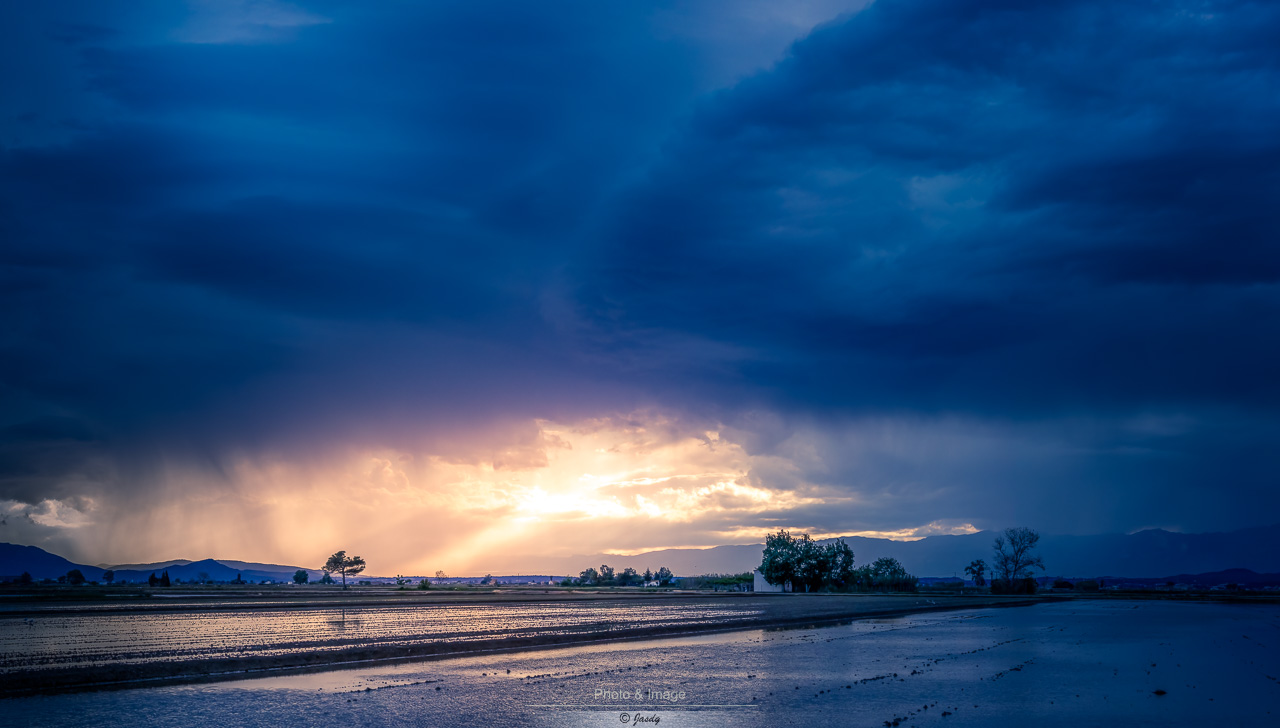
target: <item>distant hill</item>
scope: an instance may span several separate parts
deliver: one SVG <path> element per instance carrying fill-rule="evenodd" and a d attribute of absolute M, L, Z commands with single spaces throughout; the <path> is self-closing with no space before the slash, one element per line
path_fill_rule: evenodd
<path fill-rule="evenodd" d="M 176 566 L 180 566 L 190 564 L 194 560 L 186 559 L 176 559 L 167 561 L 151 563 L 130 564 L 98 565 L 105 569 L 112 569 L 118 571 L 148 571 L 158 569 L 165 569 Z"/>
<path fill-rule="evenodd" d="M 290 581 L 297 570 L 302 567 L 231 560 L 204 559 L 199 561 L 174 560 L 145 564 L 133 564 L 114 566 L 117 581 L 145 581 L 152 572 L 158 574 L 165 570 L 169 572 L 171 579 L 193 580 L 202 578 L 200 574 L 206 574 L 214 581 L 230 581 L 239 576 L 246 581 Z M 322 572 L 316 569 L 304 569 L 312 580 L 321 578 Z"/>
<path fill-rule="evenodd" d="M 55 555 L 36 547 L 4 543 L 0 543 L 0 579 L 8 579 L 19 576 L 26 571 L 35 579 L 52 578 L 63 576 L 73 569 L 79 569 L 88 580 L 99 580 L 104 570 L 94 566 L 76 564 L 60 556 Z"/>
<path fill-rule="evenodd" d="M 1259 573 L 1246 569 L 1228 569 L 1228 570 L 1197 574 L 1180 574 L 1157 578 L 1107 577 L 1108 583 L 1117 584 L 1136 584 L 1153 587 L 1170 584 L 1202 588 L 1207 588 L 1222 585 L 1234 584 L 1244 588 L 1280 587 L 1280 573 Z"/>
<path fill-rule="evenodd" d="M 153 573 L 158 575 L 167 570 L 171 579 L 187 581 L 199 579 L 204 575 L 215 581 L 230 581 L 239 576 L 246 581 L 290 581 L 300 567 L 229 560 L 222 561 L 210 559 L 195 561 L 181 559 L 144 564 L 125 564 L 112 567 L 117 582 L 144 582 Z M 100 580 L 105 569 L 98 566 L 78 564 L 35 547 L 0 543 L 0 581 L 16 577 L 25 572 L 30 573 L 34 579 L 55 578 L 63 576 L 72 569 L 80 569 L 88 581 Z M 319 579 L 323 573 L 315 569 L 305 569 L 313 581 Z"/>
<path fill-rule="evenodd" d="M 221 561 L 209 559 L 166 566 L 159 565 L 154 568 L 146 564 L 142 569 L 116 569 L 115 580 L 120 581 L 146 581 L 151 573 L 159 574 L 167 570 L 171 579 L 187 581 L 207 579 L 220 582 L 231 581 L 238 577 L 249 582 L 271 581 L 284 582 L 290 581 L 299 567 L 235 561 Z M 322 573 L 318 570 L 304 569 L 312 580 L 321 578 Z"/>

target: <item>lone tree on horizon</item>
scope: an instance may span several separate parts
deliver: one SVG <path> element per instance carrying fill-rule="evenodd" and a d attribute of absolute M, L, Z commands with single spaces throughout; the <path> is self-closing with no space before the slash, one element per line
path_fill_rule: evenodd
<path fill-rule="evenodd" d="M 966 574 L 972 576 L 976 587 L 982 587 L 986 585 L 985 575 L 987 568 L 985 561 L 980 558 L 971 562 L 964 570 Z"/>
<path fill-rule="evenodd" d="M 1003 534 L 996 537 L 993 544 L 994 554 L 992 569 L 1007 584 L 1012 584 L 1020 579 L 1031 577 L 1034 569 L 1044 569 L 1042 558 L 1031 554 L 1038 544 L 1040 536 L 1036 531 L 1026 527 L 1006 528 Z"/>
<path fill-rule="evenodd" d="M 322 570 L 328 573 L 339 573 L 342 578 L 343 589 L 347 588 L 346 579 L 347 575 L 354 576 L 362 572 L 366 566 L 364 559 L 358 556 L 347 557 L 345 550 L 341 550 L 329 557 Z"/>

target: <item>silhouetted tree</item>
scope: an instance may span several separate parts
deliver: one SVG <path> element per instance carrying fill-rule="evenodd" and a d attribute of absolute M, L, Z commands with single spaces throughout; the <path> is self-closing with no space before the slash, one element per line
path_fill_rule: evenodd
<path fill-rule="evenodd" d="M 615 579 L 614 569 L 607 565 L 602 564 L 599 573 L 599 583 L 602 585 L 610 585 L 614 583 Z"/>
<path fill-rule="evenodd" d="M 20 576 L 17 583 L 24 585 L 28 585 L 33 582 L 33 578 L 30 573 L 24 571 Z"/>
<path fill-rule="evenodd" d="M 597 571 L 593 567 L 589 567 L 581 572 L 580 571 L 579 583 L 583 585 L 591 585 L 597 583 L 600 577 Z"/>
<path fill-rule="evenodd" d="M 486 574 L 484 578 L 480 582 L 481 585 L 488 585 L 493 583 L 493 578 L 491 574 Z"/>
<path fill-rule="evenodd" d="M 1045 568 L 1041 557 L 1032 555 L 1032 551 L 1036 548 L 1040 537 L 1038 533 L 1028 528 L 1007 528 L 1002 535 L 997 536 L 994 541 L 993 570 L 1006 585 L 1011 585 L 1015 582 L 1033 576 L 1032 570 Z"/>
<path fill-rule="evenodd" d="M 343 589 L 347 588 L 346 580 L 347 576 L 354 576 L 364 571 L 366 564 L 360 556 L 347 557 L 345 550 L 335 553 L 329 558 L 323 568 L 326 573 L 339 573 L 342 578 Z"/>
<path fill-rule="evenodd" d="M 303 569 L 298 569 L 293 576 L 293 582 L 300 585 L 309 583 L 309 575 L 307 571 Z"/>
<path fill-rule="evenodd" d="M 623 586 L 628 586 L 632 584 L 637 583 L 641 578 L 634 568 L 626 567 L 618 577 L 619 584 Z"/>
<path fill-rule="evenodd" d="M 802 534 L 797 541 L 797 554 L 796 573 L 805 591 L 815 591 L 821 588 L 828 568 L 826 561 L 827 553 L 807 534 Z"/>
<path fill-rule="evenodd" d="M 102 581 L 108 584 L 113 583 L 115 574 L 114 570 L 108 569 L 103 572 Z"/>
<path fill-rule="evenodd" d="M 655 579 L 658 581 L 660 586 L 668 586 L 674 577 L 673 573 L 666 567 L 661 566 L 655 575 Z"/>
<path fill-rule="evenodd" d="M 985 575 L 987 567 L 983 559 L 978 559 L 971 562 L 964 570 L 966 574 L 971 576 L 976 586 L 981 587 L 986 585 Z"/>
<path fill-rule="evenodd" d="M 148 585 L 151 587 L 156 587 L 160 583 L 160 579 L 152 572 L 148 578 Z"/>
<path fill-rule="evenodd" d="M 648 584 L 653 581 L 653 574 L 650 569 L 646 568 L 646 570 L 643 575 L 644 583 Z"/>
<path fill-rule="evenodd" d="M 78 585 L 83 584 L 86 580 L 82 572 L 78 569 L 71 569 L 66 575 L 66 582 L 72 585 Z"/>
<path fill-rule="evenodd" d="M 447 574 L 442 570 L 438 570 L 434 573 L 437 580 L 438 580 L 447 578 Z"/>
<path fill-rule="evenodd" d="M 842 539 L 838 539 L 835 543 L 824 546 L 827 552 L 824 561 L 827 570 L 825 578 L 826 584 L 837 589 L 846 589 L 852 586 L 854 581 L 854 554 L 851 549 Z"/>
<path fill-rule="evenodd" d="M 160 578 L 159 582 L 159 586 L 164 587 L 171 587 L 171 582 L 170 577 L 167 571 L 168 570 L 164 570 Z"/>

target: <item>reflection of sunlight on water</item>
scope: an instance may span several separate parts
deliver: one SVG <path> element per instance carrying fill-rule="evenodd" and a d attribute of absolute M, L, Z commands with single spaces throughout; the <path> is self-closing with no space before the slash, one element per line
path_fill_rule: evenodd
<path fill-rule="evenodd" d="M 760 610 L 692 604 L 529 604 L 447 606 L 433 605 L 382 605 L 366 607 L 323 607 L 253 611 L 239 610 L 162 613 L 47 614 L 29 626 L 16 617 L 0 618 L 0 671 L 71 664 L 91 665 L 242 656 L 276 656 L 300 650 L 338 650 L 356 643 L 398 646 L 433 642 L 461 642 L 514 636 L 534 637 L 576 634 L 673 625 L 708 625 L 760 615 Z"/>

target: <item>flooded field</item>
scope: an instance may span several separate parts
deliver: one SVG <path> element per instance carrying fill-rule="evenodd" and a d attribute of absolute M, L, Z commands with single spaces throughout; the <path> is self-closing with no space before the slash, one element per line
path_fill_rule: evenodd
<path fill-rule="evenodd" d="M 1115 601 L 1055 603 L 1016 609 L 981 609 L 862 621 L 840 626 L 805 629 L 761 630 L 452 658 L 428 662 L 200 685 L 7 699 L 0 706 L 14 725 L 257 725 L 593 726 L 644 725 L 687 726 L 898 726 L 1276 724 L 1280 714 L 1280 606 Z"/>
<path fill-rule="evenodd" d="M 192 613 L 70 615 L 51 614 L 29 621 L 11 618 L 0 620 L 0 672 L 69 664 L 84 666 L 169 660 L 281 655 L 302 650 L 338 650 L 355 644 L 406 645 L 427 642 L 471 641 L 518 634 L 527 637 L 597 632 L 605 636 L 615 628 L 646 628 L 676 625 L 705 625 L 760 615 L 760 609 L 730 609 L 714 604 L 569 604 L 434 606 L 382 606 L 251 611 L 203 611 Z"/>
<path fill-rule="evenodd" d="M 431 601 L 413 603 L 366 601 L 363 606 L 302 604 L 287 606 L 219 602 L 178 605 L 52 605 L 0 615 L 0 677 L 38 687 L 43 675 L 62 675 L 78 683 L 202 674 L 362 660 L 399 658 L 415 654 L 438 654 L 475 648 L 492 649 L 508 643 L 531 646 L 539 643 L 594 640 L 831 617 L 940 606 L 938 600 L 912 596 L 883 596 L 717 597 L 713 596 L 602 598 L 596 596 L 545 598 L 491 602 L 469 594 L 463 602 Z M 991 603 L 991 599 L 959 598 L 958 605 Z"/>

